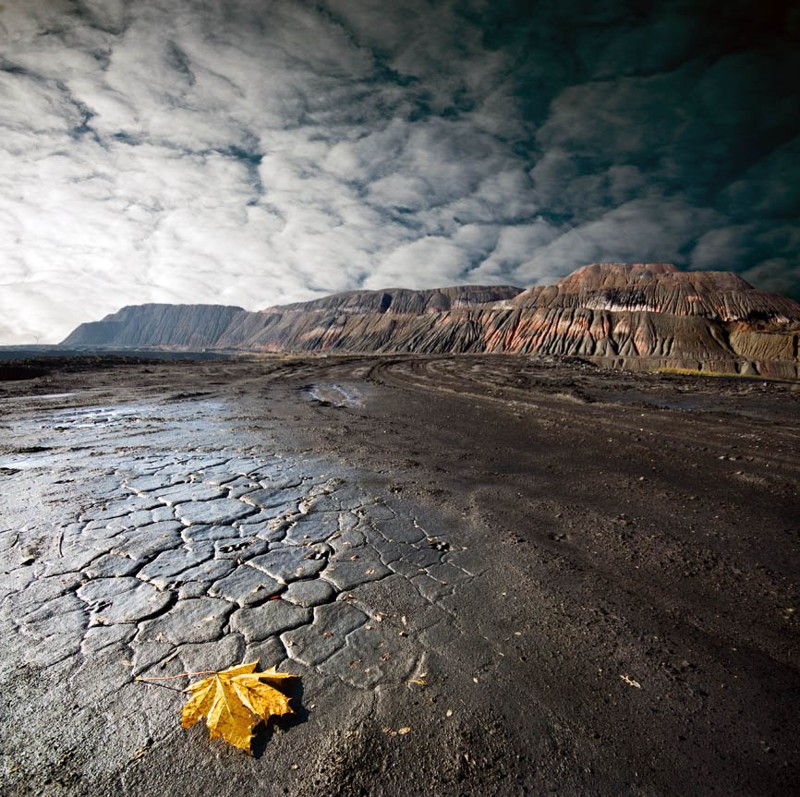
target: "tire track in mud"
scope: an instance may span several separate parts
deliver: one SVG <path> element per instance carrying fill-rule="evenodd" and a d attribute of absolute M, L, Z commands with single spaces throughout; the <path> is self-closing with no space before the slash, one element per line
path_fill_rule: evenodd
<path fill-rule="evenodd" d="M 658 441 L 697 452 L 700 440 L 706 449 L 730 452 L 732 438 L 748 442 L 747 455 L 755 464 L 785 467 L 788 477 L 800 477 L 800 422 L 793 428 L 782 423 L 779 439 L 769 440 L 772 425 L 769 421 L 719 414 L 719 430 L 710 428 L 707 418 L 696 420 L 687 412 L 652 405 L 644 395 L 639 406 L 587 397 L 585 389 L 577 391 L 573 385 L 546 384 L 523 390 L 509 384 L 509 368 L 485 368 L 480 363 L 468 372 L 451 358 L 421 358 L 412 360 L 382 360 L 370 369 L 367 379 L 378 384 L 389 384 L 396 388 L 435 392 L 502 406 L 511 411 L 532 412 L 537 423 L 568 423 L 575 434 L 603 426 L 609 433 L 624 434 L 638 442 L 638 436 L 649 432 L 646 428 L 653 419 L 658 419 Z M 768 453 L 754 450 L 752 444 L 762 441 Z M 618 411 L 610 417 L 608 406 L 612 406 Z M 710 409 L 705 415 L 714 415 Z"/>

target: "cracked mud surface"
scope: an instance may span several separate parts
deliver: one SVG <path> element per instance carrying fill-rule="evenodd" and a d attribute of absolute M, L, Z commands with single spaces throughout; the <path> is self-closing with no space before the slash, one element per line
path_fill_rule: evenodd
<path fill-rule="evenodd" d="M 75 362 L 33 380 L 0 384 L 0 632 L 2 637 L 0 774 L 4 794 L 383 794 L 686 794 L 787 794 L 798 782 L 798 479 L 800 468 L 797 386 L 775 383 L 618 375 L 515 358 L 376 358 L 203 363 L 135 363 L 94 370 Z M 225 667 L 255 658 L 303 677 L 295 697 L 299 715 L 257 735 L 253 759 L 206 739 L 205 728 L 179 729 L 182 680 L 157 686 L 132 679 Z"/>

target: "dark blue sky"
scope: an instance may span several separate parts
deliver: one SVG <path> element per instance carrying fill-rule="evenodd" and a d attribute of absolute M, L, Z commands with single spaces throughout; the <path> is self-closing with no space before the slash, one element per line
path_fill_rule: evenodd
<path fill-rule="evenodd" d="M 129 304 L 149 301 L 230 303 L 253 309 L 352 288 L 423 287 L 462 283 L 541 284 L 592 261 L 671 261 L 684 268 L 736 270 L 755 285 L 800 297 L 800 13 L 785 2 L 527 2 L 330 0 L 326 2 L 231 0 L 4 0 L 0 13 L 0 343 L 59 340 L 76 324 Z"/>

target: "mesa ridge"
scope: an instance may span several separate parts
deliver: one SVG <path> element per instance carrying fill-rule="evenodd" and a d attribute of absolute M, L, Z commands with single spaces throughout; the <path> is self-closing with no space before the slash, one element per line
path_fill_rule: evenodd
<path fill-rule="evenodd" d="M 757 289 L 734 273 L 722 271 L 682 271 L 670 263 L 629 264 L 599 263 L 584 266 L 551 285 L 523 289 L 511 286 L 460 286 L 428 290 L 390 289 L 379 291 L 350 291 L 307 302 L 270 307 L 256 313 L 230 306 L 150 304 L 126 307 L 97 322 L 81 324 L 61 344 L 65 346 L 233 350 L 259 352 L 419 353 L 423 354 L 500 353 L 582 357 L 599 365 L 637 370 L 672 368 L 796 379 L 800 377 L 800 304 L 787 297 Z"/>

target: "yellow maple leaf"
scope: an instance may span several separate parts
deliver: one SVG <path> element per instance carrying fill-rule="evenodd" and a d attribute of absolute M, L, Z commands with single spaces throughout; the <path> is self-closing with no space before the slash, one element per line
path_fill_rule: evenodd
<path fill-rule="evenodd" d="M 189 728 L 205 716 L 211 739 L 220 738 L 250 753 L 253 727 L 261 720 L 268 721 L 271 716 L 279 716 L 293 713 L 287 696 L 273 687 L 272 683 L 296 677 L 278 672 L 273 668 L 262 672 L 253 672 L 259 662 L 255 661 L 219 671 L 191 685 L 185 689 L 191 696 L 182 711 L 182 727 Z"/>

